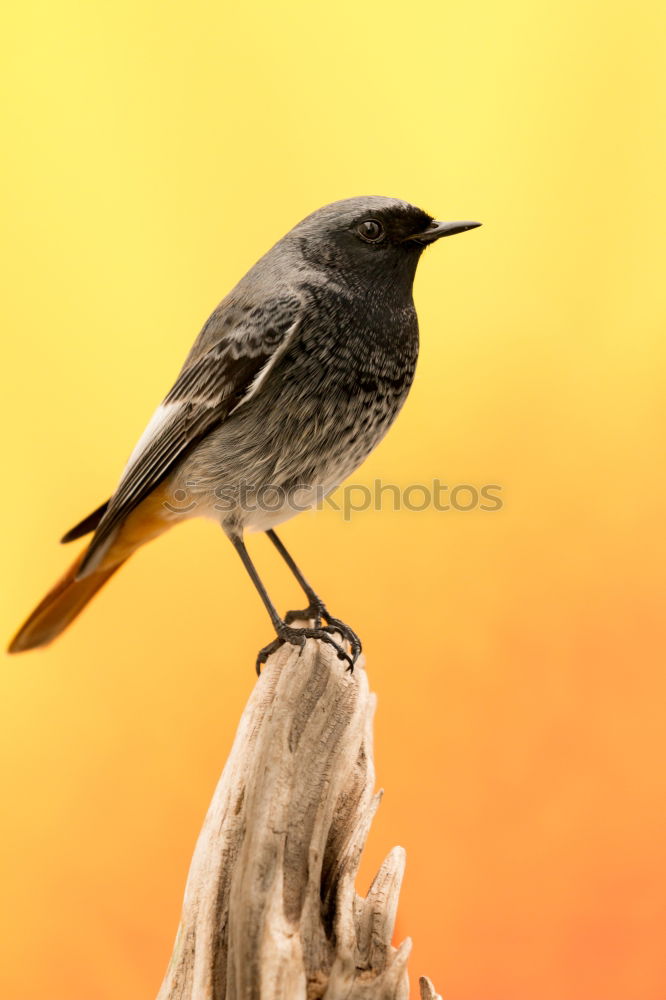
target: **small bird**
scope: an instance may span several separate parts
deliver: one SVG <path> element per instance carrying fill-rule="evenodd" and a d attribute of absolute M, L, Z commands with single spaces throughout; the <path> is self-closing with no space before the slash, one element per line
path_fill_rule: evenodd
<path fill-rule="evenodd" d="M 201 330 L 172 389 L 156 411 L 132 453 L 113 496 L 64 535 L 65 543 L 94 532 L 89 544 L 26 620 L 9 647 L 11 653 L 46 645 L 59 635 L 134 551 L 183 519 L 202 515 L 217 520 L 236 549 L 270 616 L 277 637 L 258 653 L 256 670 L 284 642 L 302 646 L 310 636 L 330 644 L 351 670 L 362 648 L 356 632 L 331 614 L 300 571 L 274 530 L 274 526 L 317 504 L 357 468 L 382 439 L 403 405 L 413 380 L 418 351 L 418 323 L 411 292 L 416 268 L 424 248 L 438 239 L 478 227 L 478 222 L 441 222 L 408 202 L 370 195 L 334 202 L 306 217 L 259 260 L 220 303 Z M 309 607 L 279 616 L 244 545 L 244 531 L 265 531 L 302 588 Z M 314 627 L 293 627 L 295 620 L 314 621 Z"/>

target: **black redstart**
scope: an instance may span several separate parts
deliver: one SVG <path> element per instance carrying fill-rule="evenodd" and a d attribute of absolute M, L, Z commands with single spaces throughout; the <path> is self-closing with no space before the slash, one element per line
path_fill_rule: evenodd
<path fill-rule="evenodd" d="M 277 637 L 258 654 L 257 667 L 284 641 L 302 646 L 309 636 L 331 643 L 352 668 L 361 648 L 356 632 L 330 615 L 273 530 L 275 525 L 316 504 L 352 473 L 384 436 L 403 404 L 412 382 L 418 353 L 418 324 L 412 297 L 413 278 L 423 249 L 437 239 L 477 227 L 477 222 L 439 222 L 420 209 L 396 199 L 372 196 L 344 200 L 321 208 L 303 220 L 262 257 L 223 300 L 204 325 L 174 385 L 154 415 L 135 448 L 112 498 L 63 536 L 65 543 L 95 531 L 89 544 L 26 621 L 11 643 L 11 653 L 47 644 L 65 629 L 107 580 L 135 550 L 183 518 L 202 515 L 217 519 L 239 554 L 268 611 Z M 266 591 L 242 541 L 245 530 L 266 531 L 300 584 L 309 602 L 309 608 L 280 617 Z M 296 618 L 314 619 L 314 628 L 296 628 L 289 624 Z M 349 644 L 350 654 L 333 637 L 336 632 Z"/>

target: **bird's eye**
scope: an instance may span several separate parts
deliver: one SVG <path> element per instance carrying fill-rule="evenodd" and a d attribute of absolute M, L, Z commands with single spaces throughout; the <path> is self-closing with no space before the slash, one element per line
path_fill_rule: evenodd
<path fill-rule="evenodd" d="M 357 227 L 357 234 L 365 241 L 371 243 L 376 243 L 382 240 L 385 234 L 383 226 L 377 220 L 366 220 Z"/>

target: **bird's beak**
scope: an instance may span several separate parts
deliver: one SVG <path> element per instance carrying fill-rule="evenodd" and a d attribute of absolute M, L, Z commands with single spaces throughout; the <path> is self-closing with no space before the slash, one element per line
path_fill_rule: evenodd
<path fill-rule="evenodd" d="M 449 222 L 433 220 L 425 231 L 408 237 L 402 242 L 413 242 L 423 245 L 429 244 L 443 237 L 461 233 L 479 227 L 481 223 L 474 221 L 457 221 Z"/>

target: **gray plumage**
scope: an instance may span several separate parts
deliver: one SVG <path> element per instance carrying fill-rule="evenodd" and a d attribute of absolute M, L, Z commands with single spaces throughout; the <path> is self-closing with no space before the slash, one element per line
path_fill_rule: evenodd
<path fill-rule="evenodd" d="M 201 331 L 177 379 L 140 440 L 110 501 L 69 532 L 66 541 L 96 527 L 91 543 L 74 572 L 73 583 L 112 567 L 116 550 L 120 561 L 128 554 L 118 543 L 130 515 L 160 487 L 161 517 L 166 522 L 202 515 L 216 518 L 237 547 L 262 596 L 281 640 L 295 641 L 271 604 L 241 543 L 244 530 L 268 530 L 278 548 L 283 548 L 270 528 L 315 502 L 339 485 L 360 464 L 386 433 L 404 402 L 412 382 L 418 354 L 418 325 L 412 297 L 413 276 L 424 246 L 445 235 L 471 228 L 477 223 L 437 223 L 424 211 L 399 200 L 375 196 L 349 199 L 329 205 L 308 216 L 263 256 L 218 306 Z M 315 610 L 318 626 L 325 608 L 292 565 Z"/>
<path fill-rule="evenodd" d="M 126 516 L 167 475 L 171 494 L 185 495 L 195 506 L 173 500 L 174 516 L 197 515 L 219 517 L 228 534 L 267 529 L 297 512 L 288 508 L 272 511 L 242 509 L 221 510 L 243 483 L 245 508 L 249 508 L 272 487 L 287 493 L 302 485 L 312 489 L 312 499 L 337 487 L 375 447 L 396 416 L 412 383 L 418 350 L 418 324 L 410 290 L 421 248 L 400 246 L 388 262 L 384 251 L 353 236 L 350 248 L 336 238 L 365 214 L 394 223 L 399 236 L 425 229 L 432 219 L 426 213 L 393 199 L 370 197 L 352 199 L 320 209 L 291 230 L 256 264 L 214 311 L 199 335 L 172 390 L 165 398 L 166 417 L 129 465 L 106 512 L 79 573 L 81 577 L 96 567 Z M 299 498 L 299 508 L 307 502 L 305 491 Z"/>

